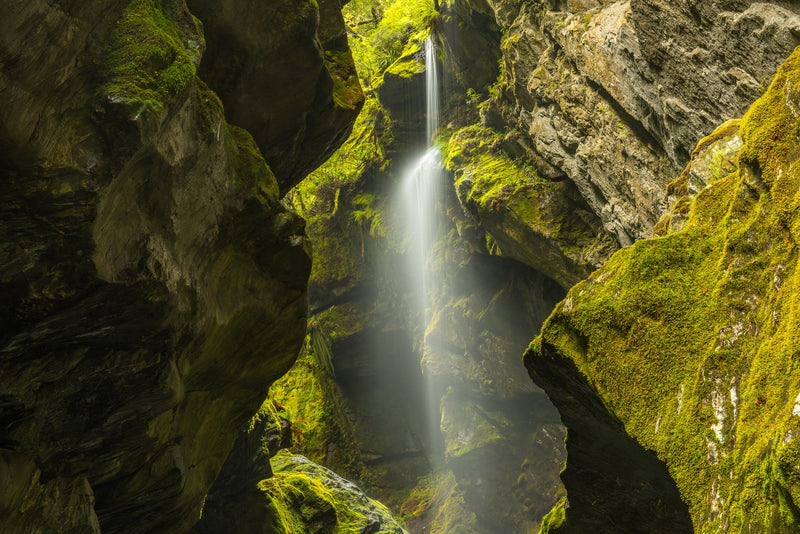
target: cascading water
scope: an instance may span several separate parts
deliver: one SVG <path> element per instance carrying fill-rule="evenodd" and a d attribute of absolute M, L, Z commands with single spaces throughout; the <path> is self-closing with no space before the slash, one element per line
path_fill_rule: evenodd
<path fill-rule="evenodd" d="M 483 524 L 479 533 L 537 532 L 539 520 L 561 494 L 558 472 L 564 461 L 559 451 L 564 438 L 556 411 L 529 380 L 520 356 L 548 313 L 536 309 L 537 302 L 548 309 L 559 299 L 546 294 L 547 281 L 509 260 L 464 251 L 467 238 L 457 232 L 457 199 L 442 167 L 441 156 L 434 142 L 439 130 L 439 81 L 434 41 L 430 36 L 424 43 L 426 71 L 426 148 L 420 151 L 402 177 L 399 203 L 408 238 L 404 279 L 410 283 L 407 293 L 411 299 L 415 355 L 421 356 L 424 424 L 426 456 L 433 472 L 451 473 L 469 508 Z"/>
<path fill-rule="evenodd" d="M 439 150 L 434 145 L 433 139 L 439 128 L 439 83 L 434 40 L 432 36 L 427 38 L 424 44 L 426 71 L 426 150 L 417 158 L 403 178 L 401 195 L 403 212 L 410 241 L 408 271 L 408 278 L 416 286 L 412 293 L 418 296 L 415 311 L 422 322 L 419 326 L 421 354 L 425 355 L 424 336 L 425 329 L 430 320 L 431 294 L 438 285 L 428 265 L 430 253 L 442 226 L 440 211 L 437 207 L 441 200 L 441 185 L 443 174 Z M 426 377 L 426 387 L 428 391 L 426 402 L 429 418 L 427 431 L 430 445 L 439 441 L 439 400 L 433 391 L 433 385 L 430 377 Z"/>

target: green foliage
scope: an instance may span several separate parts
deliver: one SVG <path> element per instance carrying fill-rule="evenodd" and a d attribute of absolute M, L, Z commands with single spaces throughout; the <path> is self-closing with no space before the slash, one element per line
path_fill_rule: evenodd
<path fill-rule="evenodd" d="M 353 220 L 362 230 L 366 229 L 371 237 L 385 237 L 387 231 L 385 217 L 385 212 L 378 206 L 381 201 L 377 200 L 375 195 L 367 193 L 358 193 L 353 200 L 354 211 L 352 213 Z"/>
<path fill-rule="evenodd" d="M 425 72 L 425 67 L 422 56 L 420 43 L 413 42 L 405 47 L 398 59 L 385 68 L 383 74 L 389 74 L 404 78 L 410 78 L 418 74 Z"/>
<path fill-rule="evenodd" d="M 101 95 L 110 102 L 126 104 L 136 117 L 146 110 L 160 112 L 170 99 L 184 90 L 194 78 L 203 45 L 202 32 L 198 21 L 189 15 L 183 2 L 175 0 L 133 0 L 126 8 L 114 29 L 110 47 L 104 60 L 106 83 L 100 88 Z"/>
<path fill-rule="evenodd" d="M 782 66 L 769 90 L 742 119 L 740 131 L 744 144 L 739 154 L 737 170 L 711 182 L 691 201 L 687 222 L 663 237 L 642 241 L 615 254 L 603 268 L 575 287 L 549 318 L 540 337 L 525 356 L 530 366 L 552 348 L 573 362 L 597 390 L 611 412 L 622 420 L 628 433 L 665 461 L 690 509 L 697 532 L 717 532 L 721 527 L 733 532 L 795 532 L 800 521 L 800 419 L 793 410 L 800 387 L 800 352 L 796 349 L 800 322 L 800 283 L 797 248 L 800 237 L 800 119 L 800 49 Z M 712 147 L 716 139 L 700 141 Z M 711 164 L 707 172 L 720 176 Z"/>
<path fill-rule="evenodd" d="M 368 237 L 381 242 L 386 248 L 395 249 L 402 246 L 398 232 L 390 225 L 389 204 L 384 197 L 365 191 L 365 183 L 387 166 L 386 151 L 392 140 L 392 126 L 387 114 L 380 106 L 375 95 L 370 93 L 354 126 L 352 134 L 339 150 L 323 165 L 292 190 L 285 201 L 308 221 L 307 232 L 311 239 L 314 252 L 311 280 L 313 284 L 323 285 L 359 274 L 365 268 L 366 249 Z"/>

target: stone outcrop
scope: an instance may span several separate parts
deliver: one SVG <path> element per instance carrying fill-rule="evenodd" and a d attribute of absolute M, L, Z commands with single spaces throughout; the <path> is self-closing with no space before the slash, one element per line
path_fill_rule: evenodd
<path fill-rule="evenodd" d="M 409 534 L 393 517 L 389 510 L 380 503 L 371 499 L 355 484 L 340 477 L 325 467 L 315 464 L 302 456 L 281 452 L 273 460 L 275 476 L 264 483 L 264 491 L 276 501 L 286 501 L 284 508 L 294 512 L 289 515 L 275 518 L 273 529 L 264 532 L 286 531 L 299 533 L 336 534 L 347 534 L 356 532 L 360 534 Z"/>
<path fill-rule="evenodd" d="M 521 2 L 510 0 L 456 0 L 447 6 L 444 16 L 466 20 L 493 15 L 502 32 L 503 68 L 493 99 L 500 107 L 484 106 L 484 123 L 510 125 L 526 136 L 527 158 L 542 159 L 541 176 L 572 180 L 593 212 L 601 219 L 605 229 L 623 247 L 652 234 L 653 228 L 666 208 L 663 199 L 666 186 L 686 163 L 695 144 L 721 122 L 741 115 L 768 83 L 774 71 L 800 41 L 800 13 L 795 3 L 737 1 L 701 2 L 619 1 Z"/>
<path fill-rule="evenodd" d="M 511 156 L 518 147 L 519 136 L 514 134 L 500 135 L 491 128 L 470 126 L 459 130 L 451 135 L 447 146 L 447 168 L 453 171 L 455 191 L 462 206 L 491 239 L 490 252 L 507 258 L 511 258 L 531 267 L 559 284 L 566 290 L 600 266 L 618 247 L 617 243 L 603 228 L 602 222 L 581 196 L 574 183 L 568 180 L 553 181 L 542 177 L 533 162 L 524 158 Z"/>
<path fill-rule="evenodd" d="M 302 96 L 291 87 L 271 87 L 273 100 L 247 101 L 257 126 L 286 104 L 306 115 L 305 137 L 294 135 L 278 149 L 292 155 L 278 180 L 260 154 L 275 149 L 269 136 L 254 139 L 237 122 L 200 78 L 206 45 L 200 23 L 181 1 L 36 2 L 4 2 L 0 36 L 0 142 L 2 231 L 0 389 L 0 453 L 1 463 L 0 520 L 3 532 L 186 532 L 197 519 L 204 498 L 233 445 L 239 428 L 258 410 L 270 383 L 291 367 L 302 341 L 307 311 L 306 287 L 310 264 L 303 221 L 280 205 L 280 188 L 309 170 L 340 141 L 360 104 L 360 92 L 336 92 L 353 86 L 352 63 L 336 36 L 341 28 L 316 25 L 334 18 L 333 2 L 295 13 L 293 4 L 265 6 L 266 13 L 290 19 L 302 12 L 304 33 L 292 34 L 304 62 L 284 50 L 279 63 L 245 64 L 251 91 L 258 92 L 260 72 L 310 68 L 311 97 Z M 286 29 L 269 20 L 259 28 L 265 41 L 284 39 Z M 232 90 L 223 96 L 233 110 L 242 96 Z M 223 53 L 210 40 L 209 58 Z M 209 21 L 208 31 L 217 36 L 215 22 Z M 312 49 L 319 59 L 305 62 Z"/>
<path fill-rule="evenodd" d="M 590 501 L 596 486 L 584 483 L 594 476 L 610 483 L 615 475 L 625 484 L 634 473 L 624 465 L 605 470 L 597 453 L 627 435 L 664 462 L 688 510 L 692 525 L 682 530 L 700 532 L 796 532 L 798 527 L 798 423 L 797 330 L 798 326 L 797 247 L 800 230 L 798 215 L 798 143 L 800 130 L 800 48 L 783 64 L 769 88 L 740 121 L 729 121 L 699 143 L 686 170 L 669 189 L 675 204 L 658 226 L 662 237 L 642 241 L 616 255 L 601 269 L 569 291 L 526 354 L 526 366 L 554 400 L 568 428 L 568 460 L 564 477 L 570 504 L 550 532 L 579 532 L 584 517 L 595 517 L 609 531 L 643 507 L 652 506 L 661 514 L 669 511 L 668 501 L 639 492 L 627 510 Z M 591 444 L 577 440 L 589 424 L 580 420 L 593 411 L 593 419 L 607 422 Z M 580 404 L 573 401 L 578 393 L 590 400 Z"/>
<path fill-rule="evenodd" d="M 432 306 L 432 317 L 426 330 L 423 371 L 441 415 L 438 423 L 444 444 L 444 464 L 452 471 L 467 508 L 477 516 L 477 532 L 524 532 L 536 530 L 542 517 L 564 492 L 558 474 L 564 459 L 563 427 L 550 402 L 539 388 L 530 383 L 520 360 L 531 333 L 537 331 L 555 301 L 563 295 L 558 286 L 529 268 L 512 260 L 465 252 L 464 244 L 443 239 L 439 249 L 444 257 L 433 261 L 443 270 L 434 274 L 442 293 Z"/>
<path fill-rule="evenodd" d="M 374 154 L 394 155 L 396 146 L 412 146 L 407 134 L 377 141 L 385 115 L 370 102 L 343 151 L 289 195 L 291 202 L 309 221 L 308 232 L 315 249 L 315 265 L 310 283 L 312 314 L 304 359 L 272 389 L 273 399 L 285 406 L 301 437 L 292 448 L 361 483 L 382 501 L 404 511 L 414 532 L 468 533 L 519 532 L 534 529 L 563 491 L 558 475 L 563 459 L 563 429 L 545 395 L 530 382 L 519 357 L 563 291 L 557 284 L 516 261 L 487 254 L 484 233 L 473 226 L 451 189 L 444 189 L 439 205 L 440 233 L 428 263 L 434 297 L 426 325 L 417 306 L 422 297 L 418 274 L 408 267 L 415 240 L 394 199 L 403 179 L 404 162 L 374 159 Z M 413 74 L 406 82 L 414 88 L 418 82 Z M 396 94 L 404 92 L 398 78 Z M 390 128 L 396 133 L 393 112 Z"/>
<path fill-rule="evenodd" d="M 266 161 L 278 179 L 280 190 L 284 194 L 329 157 L 347 137 L 363 103 L 363 96 L 347 42 L 340 0 L 304 1 L 299 3 L 287 0 L 271 1 L 266 4 L 243 4 L 237 0 L 224 1 L 188 0 L 192 13 L 202 20 L 208 49 L 200 68 L 200 75 L 219 96 L 224 105 L 227 119 L 252 133 Z"/>

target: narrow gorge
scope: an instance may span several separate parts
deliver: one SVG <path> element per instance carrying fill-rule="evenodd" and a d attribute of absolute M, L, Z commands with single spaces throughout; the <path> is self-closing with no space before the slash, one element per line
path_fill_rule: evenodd
<path fill-rule="evenodd" d="M 800 5 L 793 1 L 699 0 L 218 0 L 0 0 L 0 337 L 0 533 L 397 534 L 800 533 Z"/>

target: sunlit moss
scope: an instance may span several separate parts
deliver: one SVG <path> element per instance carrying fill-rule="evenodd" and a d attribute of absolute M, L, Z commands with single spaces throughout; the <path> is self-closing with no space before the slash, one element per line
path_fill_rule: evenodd
<path fill-rule="evenodd" d="M 426 38 L 430 21 L 437 15 L 433 8 L 433 2 L 429 0 L 383 0 L 379 2 L 351 1 L 343 10 L 346 21 L 357 37 L 349 40 L 361 79 L 368 85 L 372 85 L 371 80 L 373 76 L 380 75 L 403 55 L 408 55 L 410 51 L 409 46 L 416 46 Z"/>
<path fill-rule="evenodd" d="M 310 532 L 323 532 L 333 534 L 349 534 L 359 532 L 379 532 L 383 534 L 407 534 L 384 505 L 367 497 L 352 483 L 342 479 L 328 469 L 310 462 L 304 458 L 281 450 L 272 460 L 274 476 L 260 482 L 259 487 L 264 494 L 268 508 L 272 513 L 272 531 L 290 534 L 306 534 Z"/>
<path fill-rule="evenodd" d="M 566 497 L 560 500 L 547 515 L 543 517 L 539 533 L 540 534 L 549 534 L 552 532 L 556 532 L 558 528 L 562 526 L 564 523 L 566 516 L 565 510 L 567 505 L 567 501 Z"/>
<path fill-rule="evenodd" d="M 308 457 L 314 462 L 323 463 L 343 473 L 357 474 L 360 464 L 360 455 L 341 399 L 341 394 L 334 380 L 335 369 L 330 355 L 330 341 L 324 331 L 312 327 L 307 334 L 303 349 L 295 364 L 289 372 L 270 387 L 270 398 L 284 410 L 292 426 L 293 441 L 292 450 Z"/>

